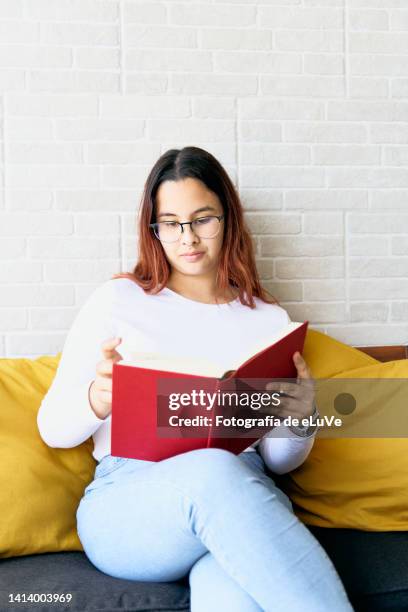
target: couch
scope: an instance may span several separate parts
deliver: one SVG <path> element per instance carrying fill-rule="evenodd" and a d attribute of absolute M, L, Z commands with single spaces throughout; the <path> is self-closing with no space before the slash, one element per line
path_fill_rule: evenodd
<path fill-rule="evenodd" d="M 102 573 L 90 563 L 83 552 L 70 551 L 29 555 L 0 559 L 0 612 L 30 609 L 47 612 L 52 610 L 67 611 L 152 612 L 189 611 L 189 591 L 187 578 L 173 583 L 145 583 L 117 579 Z M 332 529 L 308 526 L 332 560 L 344 584 L 356 612 L 408 612 L 408 531 L 375 532 L 350 529 Z M 381 361 L 408 358 L 407 347 L 360 347 L 360 349 Z M 56 603 L 46 602 L 47 594 L 61 594 L 60 601 Z M 20 601 L 10 601 L 9 593 L 20 594 Z M 67 601 L 67 594 L 73 595 L 71 601 Z M 31 601 L 27 602 L 27 597 L 31 594 Z"/>

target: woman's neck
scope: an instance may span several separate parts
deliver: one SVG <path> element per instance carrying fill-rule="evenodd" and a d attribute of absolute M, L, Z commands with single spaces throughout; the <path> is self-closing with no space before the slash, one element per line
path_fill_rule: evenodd
<path fill-rule="evenodd" d="M 167 284 L 168 288 L 186 298 L 196 301 L 210 304 L 217 303 L 226 303 L 232 301 L 237 297 L 237 293 L 231 286 L 224 295 L 220 295 L 217 290 L 214 276 L 207 278 L 181 275 L 172 273 Z"/>

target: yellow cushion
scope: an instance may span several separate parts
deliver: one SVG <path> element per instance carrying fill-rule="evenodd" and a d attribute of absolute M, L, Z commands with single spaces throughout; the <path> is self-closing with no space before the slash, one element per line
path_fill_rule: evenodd
<path fill-rule="evenodd" d="M 76 510 L 85 487 L 92 480 L 96 463 L 92 455 L 93 443 L 91 438 L 78 447 L 70 449 L 54 449 L 47 446 L 42 440 L 38 432 L 36 418 L 40 404 L 53 379 L 61 354 L 54 356 L 45 356 L 34 360 L 26 359 L 0 359 L 0 506 L 1 510 L 0 531 L 0 557 L 6 557 L 67 550 L 83 550 L 76 532 Z"/>
<path fill-rule="evenodd" d="M 404 438 L 318 438 L 308 458 L 299 468 L 279 478 L 279 483 L 292 500 L 297 516 L 307 524 L 325 527 L 350 528 L 373 531 L 408 530 L 408 506 L 407 502 L 408 480 L 408 440 Z M 303 355 L 311 367 L 314 378 L 408 378 L 408 360 L 381 363 L 359 351 L 315 331 L 309 331 Z"/>

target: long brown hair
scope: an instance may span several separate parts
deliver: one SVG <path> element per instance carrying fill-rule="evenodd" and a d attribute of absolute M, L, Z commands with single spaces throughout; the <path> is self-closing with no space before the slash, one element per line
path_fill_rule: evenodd
<path fill-rule="evenodd" d="M 217 195 L 223 207 L 225 218 L 225 229 L 216 282 L 217 287 L 223 296 L 231 286 L 238 290 L 238 296 L 241 303 L 251 308 L 255 307 L 254 296 L 268 303 L 278 303 L 261 285 L 256 267 L 252 242 L 244 221 L 242 205 L 237 192 L 226 171 L 214 156 L 201 148 L 190 146 L 182 149 L 171 149 L 164 153 L 155 164 L 149 174 L 144 187 L 139 215 L 139 259 L 132 273 L 115 274 L 112 278 L 128 278 L 134 281 L 148 293 L 158 293 L 167 285 L 171 270 L 160 241 L 156 239 L 148 224 L 156 222 L 155 200 L 158 187 L 165 181 L 176 181 L 188 178 L 194 178 L 203 182 L 206 187 Z"/>

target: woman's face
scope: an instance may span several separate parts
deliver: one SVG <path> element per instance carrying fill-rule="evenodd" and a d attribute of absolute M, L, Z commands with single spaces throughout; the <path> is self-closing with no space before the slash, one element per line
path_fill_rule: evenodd
<path fill-rule="evenodd" d="M 218 196 L 207 188 L 199 179 L 187 178 L 176 181 L 165 181 L 159 186 L 156 197 L 156 222 L 177 221 L 181 223 L 212 215 L 223 215 L 223 209 Z M 218 233 L 214 238 L 200 238 L 192 230 L 190 226 L 184 225 L 182 234 L 176 242 L 169 243 L 162 242 L 163 249 L 172 269 L 184 275 L 195 276 L 216 274 L 223 241 L 224 229 L 224 220 L 221 220 Z M 198 254 L 188 256 L 193 253 Z"/>

